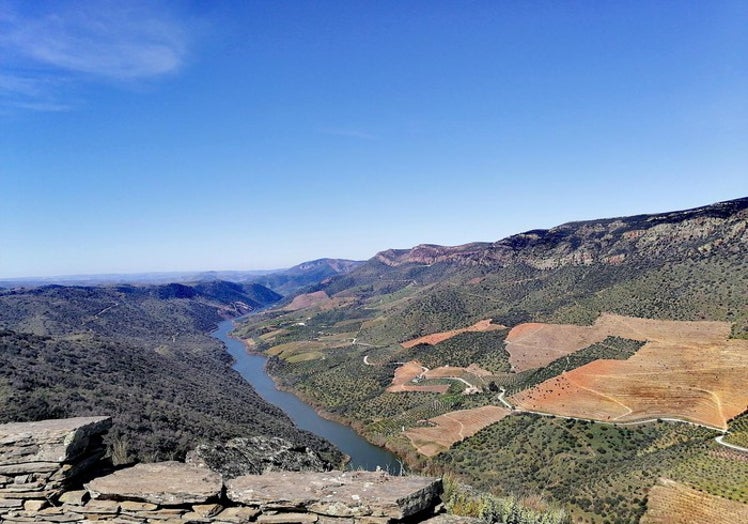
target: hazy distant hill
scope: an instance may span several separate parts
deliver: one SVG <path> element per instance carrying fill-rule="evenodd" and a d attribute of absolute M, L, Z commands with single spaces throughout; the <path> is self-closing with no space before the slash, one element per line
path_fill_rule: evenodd
<path fill-rule="evenodd" d="M 332 277 L 346 274 L 365 263 L 358 261 L 325 258 L 302 263 L 286 270 L 282 270 L 258 277 L 254 277 L 249 280 L 263 285 L 285 296 L 291 295 L 316 285 Z"/>
<path fill-rule="evenodd" d="M 684 211 L 568 223 L 548 230 L 527 231 L 492 243 L 473 243 L 455 247 L 424 245 L 405 250 L 386 250 L 346 274 L 334 277 L 314 289 L 322 297 L 303 309 L 271 310 L 248 320 L 237 332 L 271 354 L 271 372 L 303 397 L 352 424 L 372 440 L 398 451 L 414 466 L 434 473 L 451 472 L 476 485 L 504 495 L 544 493 L 584 522 L 635 522 L 645 513 L 649 491 L 659 477 L 669 477 L 712 495 L 748 503 L 748 464 L 714 442 L 715 430 L 681 424 L 650 423 L 639 426 L 613 426 L 609 421 L 678 417 L 714 427 L 748 407 L 745 384 L 748 379 L 748 197 Z M 736 442 L 748 442 L 743 416 L 729 425 Z M 540 417 L 529 406 L 542 413 L 552 412 L 585 420 Z"/>
<path fill-rule="evenodd" d="M 297 430 L 281 411 L 263 401 L 247 383 L 230 368 L 230 359 L 218 342 L 207 334 L 220 321 L 277 301 L 281 296 L 259 285 L 215 281 L 192 284 L 168 284 L 153 286 L 70 287 L 58 286 L 0 291 L 0 422 L 99 414 L 113 415 L 115 424 L 113 434 L 126 444 L 132 456 L 142 459 L 180 457 L 198 442 L 259 434 L 272 434 L 322 450 L 329 458 L 340 459 L 340 454 L 316 436 Z"/>
<path fill-rule="evenodd" d="M 330 277 L 347 273 L 364 263 L 360 261 L 326 258 L 302 263 L 287 269 L 236 271 L 170 272 L 118 274 L 80 275 L 49 277 L 5 279 L 0 279 L 0 288 L 27 287 L 39 287 L 51 285 L 80 286 L 97 286 L 134 285 L 138 286 L 183 284 L 190 285 L 197 283 L 204 287 L 213 282 L 232 283 L 244 285 L 242 292 L 253 293 L 248 285 L 259 284 L 285 296 L 317 284 Z"/>

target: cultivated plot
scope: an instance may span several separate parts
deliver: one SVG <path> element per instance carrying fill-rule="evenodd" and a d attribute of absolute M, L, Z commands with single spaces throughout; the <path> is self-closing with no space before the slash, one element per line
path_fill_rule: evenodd
<path fill-rule="evenodd" d="M 408 349 L 420 344 L 434 345 L 466 332 L 481 332 L 505 329 L 507 328 L 499 324 L 492 324 L 492 319 L 486 319 L 480 321 L 473 325 L 465 328 L 456 329 L 427 335 L 401 343 L 403 348 Z"/>
<path fill-rule="evenodd" d="M 510 410 L 496 406 L 484 406 L 477 408 L 450 412 L 427 420 L 431 427 L 420 427 L 408 429 L 404 434 L 408 437 L 416 450 L 426 456 L 433 456 L 449 448 L 455 443 L 473 435 L 489 425 L 499 421 L 511 413 Z"/>
<path fill-rule="evenodd" d="M 652 487 L 648 496 L 647 510 L 640 522 L 644 524 L 687 524 L 697 522 L 715 524 L 732 524 L 740 522 L 748 522 L 748 505 L 726 499 L 705 493 L 669 479 L 660 479 L 658 483 Z"/>
<path fill-rule="evenodd" d="M 467 367 L 441 366 L 433 369 L 429 369 L 423 366 L 417 361 L 410 361 L 401 365 L 395 370 L 392 384 L 387 388 L 386 392 L 399 392 L 412 391 L 446 393 L 451 384 L 423 384 L 422 381 L 435 380 L 447 380 L 461 382 L 465 387 L 464 393 L 468 394 L 479 392 L 484 384 L 486 378 L 494 374 L 473 364 Z"/>
<path fill-rule="evenodd" d="M 543 367 L 562 357 L 604 340 L 608 335 L 643 341 L 658 341 L 668 343 L 720 343 L 729 337 L 731 328 L 730 323 L 706 321 L 695 322 L 655 320 L 608 314 L 602 314 L 592 326 L 582 326 L 558 324 L 530 323 L 521 324 L 511 329 L 506 338 L 506 350 L 510 355 L 510 363 L 514 371 L 520 372 L 525 370 Z"/>
<path fill-rule="evenodd" d="M 528 390 L 513 396 L 511 400 L 521 409 L 565 416 L 622 422 L 654 418 L 674 417 L 718 428 L 726 428 L 728 420 L 744 411 L 748 405 L 748 390 L 744 387 L 748 376 L 748 340 L 729 340 L 730 326 L 727 322 L 686 322 L 662 321 L 603 315 L 594 326 L 601 334 L 646 341 L 640 350 L 627 360 L 598 360 L 552 378 Z"/>

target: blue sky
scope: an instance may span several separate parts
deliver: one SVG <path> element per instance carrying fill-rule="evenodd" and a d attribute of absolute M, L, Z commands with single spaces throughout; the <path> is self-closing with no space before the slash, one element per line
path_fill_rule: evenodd
<path fill-rule="evenodd" d="M 427 243 L 452 244 L 495 240 L 529 229 L 551 227 L 567 221 L 682 209 L 748 195 L 748 2 L 450 1 L 130 2 L 0 1 L 0 278 L 134 271 L 277 268 L 320 257 L 367 259 L 382 249 Z"/>

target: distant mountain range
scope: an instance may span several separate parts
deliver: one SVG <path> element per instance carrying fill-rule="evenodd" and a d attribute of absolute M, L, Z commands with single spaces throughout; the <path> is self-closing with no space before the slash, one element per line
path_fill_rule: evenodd
<path fill-rule="evenodd" d="M 389 333 L 402 339 L 460 326 L 467 321 L 490 315 L 506 326 L 529 320 L 591 322 L 602 310 L 657 318 L 729 320 L 734 323 L 734 334 L 748 337 L 748 311 L 739 292 L 746 289 L 748 240 L 748 197 L 683 211 L 569 223 L 547 230 L 533 230 L 491 243 L 473 243 L 455 247 L 424 245 L 405 250 L 385 250 L 349 273 L 331 280 L 323 289 L 331 296 L 340 293 L 353 294 L 363 299 L 400 290 L 410 298 L 389 314 Z M 489 300 L 478 300 L 474 292 L 495 297 Z M 391 315 L 395 315 L 402 321 L 396 324 Z"/>
<path fill-rule="evenodd" d="M 224 281 L 238 283 L 260 283 L 284 295 L 295 292 L 309 285 L 315 284 L 328 277 L 348 272 L 364 262 L 340 259 L 321 259 L 303 263 L 287 269 L 235 271 L 171 272 L 160 272 L 120 274 L 72 275 L 67 276 L 18 278 L 12 279 L 0 279 L 0 288 L 10 288 L 22 286 L 33 287 L 48 285 L 94 286 L 122 284 L 141 285 L 152 285 L 176 283 L 191 283 L 211 281 Z"/>

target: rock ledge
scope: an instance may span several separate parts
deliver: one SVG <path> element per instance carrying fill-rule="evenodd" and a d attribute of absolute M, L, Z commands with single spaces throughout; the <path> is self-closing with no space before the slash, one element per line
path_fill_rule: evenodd
<path fill-rule="evenodd" d="M 161 462 L 163 463 L 140 464 L 91 481 L 86 487 L 93 499 L 132 500 L 162 505 L 176 505 L 202 503 L 219 498 L 223 487 L 220 475 L 208 469 L 177 462 Z"/>

